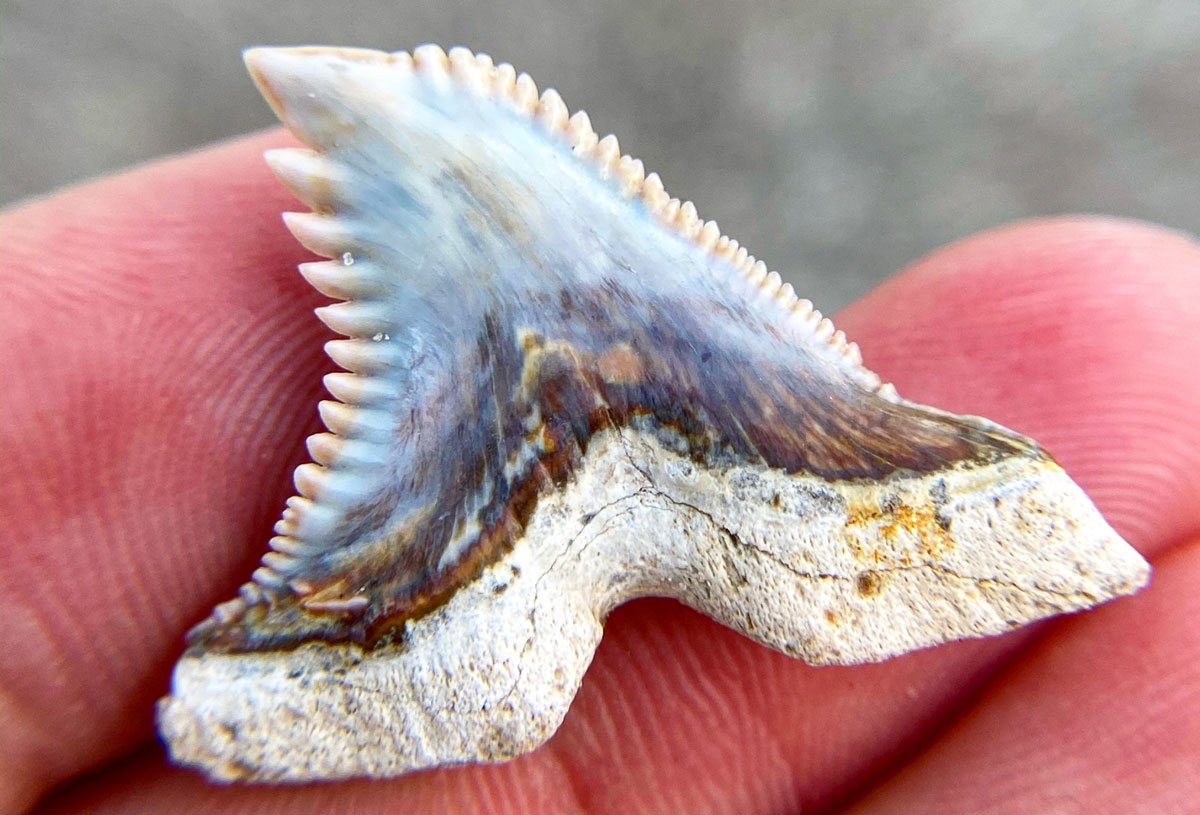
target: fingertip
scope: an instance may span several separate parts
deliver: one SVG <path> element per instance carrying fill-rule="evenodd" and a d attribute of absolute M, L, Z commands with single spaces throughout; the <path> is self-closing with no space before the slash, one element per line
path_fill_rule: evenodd
<path fill-rule="evenodd" d="M 289 198 L 262 161 L 262 149 L 290 142 L 272 130 L 166 160 L 19 205 L 0 216 L 0 370 L 21 372 L 0 388 L 0 450 L 5 450 L 0 510 L 8 546 L 0 563 L 0 591 L 9 599 L 0 644 L 11 657 L 0 669 L 1 693 L 20 702 L 24 717 L 0 722 L 0 738 L 15 757 L 11 775 L 38 789 L 130 746 L 149 733 L 151 700 L 160 693 L 183 630 L 202 615 L 215 593 L 247 570 L 248 542 L 262 539 L 283 500 L 284 473 L 295 465 L 327 362 L 319 347 L 328 334 L 309 313 L 320 299 L 294 270 L 304 256 L 277 218 Z M 83 724 L 75 712 L 90 711 Z"/>

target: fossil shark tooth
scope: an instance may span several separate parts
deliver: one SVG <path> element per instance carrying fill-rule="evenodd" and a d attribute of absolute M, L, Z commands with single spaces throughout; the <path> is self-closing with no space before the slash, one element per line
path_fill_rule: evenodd
<path fill-rule="evenodd" d="M 1031 620 L 1088 607 L 1144 585 L 1150 568 L 1105 522 L 1083 492 L 1036 442 L 979 417 L 956 416 L 906 401 L 862 366 L 856 347 L 764 264 L 664 190 L 662 182 L 551 92 L 487 56 L 423 45 L 410 55 L 324 47 L 249 50 L 245 61 L 272 108 L 309 149 L 271 151 L 269 164 L 313 213 L 287 216 L 297 239 L 330 261 L 302 265 L 303 274 L 318 290 L 343 301 L 317 312 L 344 339 L 329 343 L 329 356 L 348 371 L 325 379 L 334 399 L 319 406 L 329 432 L 315 436 L 267 555 L 250 582 L 194 629 L 157 716 L 172 757 L 217 779 L 286 780 L 391 775 L 440 764 L 505 760 L 535 748 L 557 730 L 615 605 L 642 594 L 673 596 L 768 646 L 815 663 L 858 663 L 960 638 L 999 633 Z"/>

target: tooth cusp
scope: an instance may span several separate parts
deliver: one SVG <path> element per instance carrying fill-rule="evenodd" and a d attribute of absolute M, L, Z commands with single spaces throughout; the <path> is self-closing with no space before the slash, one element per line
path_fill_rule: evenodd
<path fill-rule="evenodd" d="M 285 581 L 284 577 L 266 566 L 260 566 L 254 570 L 251 577 L 254 582 L 266 588 L 276 590 L 283 589 L 285 585 Z"/>
<path fill-rule="evenodd" d="M 577 155 L 590 155 L 598 143 L 598 137 L 591 125 L 590 120 L 586 112 L 579 110 L 569 118 L 567 126 L 568 140 Z"/>
<path fill-rule="evenodd" d="M 450 67 L 448 56 L 441 47 L 432 43 L 426 43 L 413 49 L 412 55 L 414 67 L 421 73 L 430 74 L 447 74 Z"/>
<path fill-rule="evenodd" d="M 342 220 L 336 217 L 310 212 L 284 212 L 283 218 L 288 229 L 300 243 L 314 253 L 328 258 L 341 257 L 356 241 L 346 230 Z"/>
<path fill-rule="evenodd" d="M 478 70 L 489 90 L 491 90 L 491 82 L 495 74 L 495 65 L 491 56 L 483 51 L 474 56 L 475 62 Z"/>
<path fill-rule="evenodd" d="M 835 330 L 831 321 L 827 318 L 822 317 L 814 329 L 817 338 L 829 342 L 832 338 Z"/>
<path fill-rule="evenodd" d="M 516 81 L 516 72 L 513 66 L 508 63 L 503 63 L 496 66 L 493 73 L 492 86 L 494 92 L 499 96 L 503 98 L 512 99 L 515 93 Z"/>
<path fill-rule="evenodd" d="M 300 495 L 314 501 L 318 501 L 327 481 L 327 469 L 315 463 L 305 463 L 296 468 L 294 475 L 294 484 Z"/>
<path fill-rule="evenodd" d="M 221 603 L 214 607 L 213 612 L 213 617 L 217 620 L 219 624 L 227 624 L 241 617 L 247 609 L 247 603 L 239 596 L 228 601 Z"/>
<path fill-rule="evenodd" d="M 241 585 L 238 590 L 238 595 L 250 606 L 259 604 L 263 602 L 267 599 L 264 595 L 261 587 L 252 582 L 248 582 Z"/>
<path fill-rule="evenodd" d="M 610 177 L 620 156 L 620 149 L 618 140 L 614 135 L 610 134 L 599 140 L 595 152 L 596 163 L 602 177 Z"/>
<path fill-rule="evenodd" d="M 369 298 L 377 295 L 381 288 L 378 272 L 370 262 L 350 252 L 345 252 L 338 259 L 325 261 L 316 261 L 299 264 L 300 273 L 311 285 L 323 294 L 332 298 L 344 300 Z M 347 255 L 351 260 L 350 264 L 346 263 Z"/>
<path fill-rule="evenodd" d="M 324 467 L 314 463 L 301 465 L 296 469 L 294 477 L 297 492 L 315 503 L 327 506 L 346 507 L 363 497 L 364 490 L 368 487 L 369 478 L 361 473 L 343 468 Z M 274 565 L 267 563 L 267 565 L 280 572 Z"/>
<path fill-rule="evenodd" d="M 293 558 L 303 558 L 311 555 L 314 550 L 303 541 L 291 535 L 278 534 L 270 539 L 268 543 L 272 551 L 278 552 Z"/>
<path fill-rule="evenodd" d="M 390 380 L 380 377 L 363 376 L 355 374 L 338 372 L 328 374 L 322 379 L 326 388 L 336 399 L 346 403 L 358 405 L 384 403 L 395 399 L 400 395 L 397 388 Z"/>
<path fill-rule="evenodd" d="M 487 74 L 470 50 L 461 46 L 455 46 L 449 50 L 447 57 L 450 75 L 464 86 L 478 95 L 484 95 L 487 91 Z"/>
<path fill-rule="evenodd" d="M 302 148 L 280 148 L 264 151 L 264 158 L 273 172 L 299 200 L 314 210 L 329 211 L 337 201 L 343 198 L 346 186 L 346 174 L 339 164 L 313 150 Z"/>
<path fill-rule="evenodd" d="M 667 225 L 674 226 L 679 215 L 682 204 L 680 200 L 676 198 L 670 198 L 662 208 L 659 213 L 662 222 Z"/>
<path fill-rule="evenodd" d="M 846 357 L 850 363 L 857 366 L 862 365 L 863 360 L 859 346 L 854 342 L 849 342 L 845 345 L 844 352 Z"/>
<path fill-rule="evenodd" d="M 528 74 L 522 72 L 516 79 L 512 98 L 519 110 L 528 115 L 532 115 L 536 108 L 538 101 L 538 90 L 536 84 Z"/>
<path fill-rule="evenodd" d="M 318 404 L 318 410 L 323 422 L 330 431 L 340 436 L 382 442 L 387 440 L 393 429 L 393 421 L 389 412 L 355 407 L 331 400 L 324 400 Z"/>
<path fill-rule="evenodd" d="M 306 446 L 313 461 L 324 466 L 329 466 L 339 459 L 342 442 L 340 437 L 332 433 L 320 433 L 309 436 L 306 440 Z M 285 512 L 285 522 L 287 521 Z"/>
<path fill-rule="evenodd" d="M 655 214 L 659 214 L 671 198 L 666 192 L 660 177 L 657 173 L 652 172 L 646 176 L 641 189 L 641 195 L 649 211 Z"/>
<path fill-rule="evenodd" d="M 555 89 L 549 88 L 542 94 L 536 109 L 536 116 L 548 132 L 557 135 L 566 129 L 568 118 L 567 107 L 559 94 Z"/>
<path fill-rule="evenodd" d="M 325 348 L 326 352 L 333 362 L 339 366 L 360 375 L 383 374 L 400 363 L 404 350 L 397 341 L 379 341 L 364 338 L 360 339 L 333 340 L 326 343 Z"/>
<path fill-rule="evenodd" d="M 279 536 L 271 540 L 288 540 L 290 549 L 280 549 L 290 554 L 296 554 L 304 551 L 311 552 L 323 550 L 343 519 L 342 514 L 337 508 L 314 502 L 302 496 L 294 496 L 288 499 L 289 510 L 294 511 L 294 517 L 291 522 L 292 534 Z"/>
<path fill-rule="evenodd" d="M 644 164 L 639 160 L 626 155 L 620 158 L 616 168 L 616 175 L 622 194 L 626 197 L 632 197 L 638 193 L 645 178 Z"/>
<path fill-rule="evenodd" d="M 380 333 L 389 335 L 393 327 L 391 317 L 384 304 L 367 301 L 347 301 L 317 308 L 314 313 L 332 330 L 343 335 L 357 337 L 370 337 Z"/>
<path fill-rule="evenodd" d="M 676 219 L 676 223 L 681 232 L 686 236 L 694 239 L 700 228 L 697 211 L 695 206 L 690 200 L 681 205 Z"/>
<path fill-rule="evenodd" d="M 279 551 L 270 551 L 263 556 L 262 560 L 262 564 L 276 573 L 282 575 L 287 575 L 296 571 L 301 566 L 301 561 L 296 558 Z"/>
<path fill-rule="evenodd" d="M 344 438 L 332 433 L 321 433 L 310 436 L 307 440 L 307 446 L 311 456 L 315 462 L 327 467 L 366 469 L 385 466 L 387 460 L 387 448 L 374 442 Z M 299 523 L 293 523 L 294 528 L 299 529 Z"/>
<path fill-rule="evenodd" d="M 721 237 L 721 235 L 718 224 L 714 221 L 710 220 L 704 224 L 699 233 L 697 240 L 701 248 L 707 252 L 714 252 Z"/>

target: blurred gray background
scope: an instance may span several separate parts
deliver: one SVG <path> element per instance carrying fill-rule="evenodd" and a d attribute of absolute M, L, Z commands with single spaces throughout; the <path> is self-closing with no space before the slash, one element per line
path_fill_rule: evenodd
<path fill-rule="evenodd" d="M 1200 5 L 1196 0 L 1075 2 L 1024 0 L 816 0 L 800 3 L 640 0 L 617 3 L 523 0 L 508 4 L 477 0 L 248 2 L 244 0 L 6 0 L 0 12 L 0 203 L 12 202 L 90 176 L 270 124 L 273 118 L 245 75 L 237 52 L 247 44 L 337 43 L 400 49 L 425 41 L 468 45 L 530 72 L 541 87 L 558 87 L 571 109 L 585 108 L 599 133 L 615 132 L 624 148 L 662 175 L 670 193 L 689 199 L 825 309 L 840 306 L 878 280 L 939 244 L 1015 218 L 1066 212 L 1103 212 L 1153 220 L 1196 233 L 1200 227 Z"/>

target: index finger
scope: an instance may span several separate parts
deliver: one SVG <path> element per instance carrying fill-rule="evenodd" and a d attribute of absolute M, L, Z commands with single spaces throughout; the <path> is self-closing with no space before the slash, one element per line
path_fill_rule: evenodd
<path fill-rule="evenodd" d="M 85 783 L 57 799 L 62 811 L 157 811 L 182 807 L 253 812 L 268 804 L 295 812 L 350 811 L 367 803 L 449 811 L 757 811 L 830 807 L 918 751 L 1030 641 L 1051 645 L 1082 633 L 1096 635 L 1145 609 L 1145 597 L 1060 621 L 1039 639 L 1029 627 L 998 638 L 958 643 L 869 666 L 814 669 L 764 649 L 675 604 L 645 600 L 617 610 L 568 719 L 546 748 L 502 766 L 449 768 L 382 782 L 299 788 L 212 788 L 192 772 L 162 767 L 161 756 L 147 757 Z M 906 393 L 955 400 L 957 408 L 988 413 L 1016 426 L 1056 438 L 1054 449 L 1064 464 L 1095 484 L 1118 484 L 1111 519 L 1148 554 L 1168 545 L 1195 523 L 1200 430 L 1168 421 L 1197 397 L 1200 383 L 1182 339 L 1198 329 L 1189 311 L 1200 268 L 1200 251 L 1181 237 L 1138 225 L 1088 220 L 1025 224 L 970 239 L 927 258 L 843 315 L 875 364 Z M 1138 444 L 1107 453 L 1107 440 L 1130 425 L 1138 429 Z M 1122 398 L 1106 403 L 1095 398 L 1113 380 L 1121 382 Z M 1144 636 L 1166 646 L 1171 630 L 1154 628 Z M 993 315 L 983 316 L 972 294 L 982 292 Z M 1121 505 L 1150 507 L 1152 512 L 1122 513 Z"/>
<path fill-rule="evenodd" d="M 0 676 L 8 711 L 0 738 L 14 758 L 4 794 L 17 803 L 86 766 L 120 753 L 151 734 L 151 701 L 162 692 L 183 631 L 250 572 L 288 491 L 288 473 L 302 458 L 302 439 L 314 429 L 320 374 L 332 368 L 320 350 L 327 333 L 308 312 L 321 301 L 293 271 L 305 255 L 284 232 L 277 213 L 296 206 L 268 175 L 258 153 L 285 140 L 270 133 L 158 165 L 10 212 L 2 226 L 11 318 L 4 321 L 5 370 L 27 369 L 35 361 L 39 376 L 15 380 L 1 397 L 7 402 L 4 447 L 15 451 L 6 464 L 21 475 L 3 496 L 15 546 L 0 571 L 7 623 L 0 637 L 9 657 Z M 1122 235 L 1126 246 L 1176 245 L 1160 235 Z M 904 380 L 906 360 L 891 371 L 881 366 L 912 397 L 925 398 Z M 1182 296 L 1174 282 L 1158 293 L 1171 299 Z M 859 332 L 872 362 L 869 327 Z M 1064 445 L 1050 443 L 1070 469 Z M 988 412 L 986 396 L 970 409 Z"/>
<path fill-rule="evenodd" d="M 152 699 L 161 693 L 184 629 L 204 616 L 213 601 L 247 574 L 287 493 L 287 472 L 301 461 L 304 431 L 314 430 L 320 373 L 333 369 L 320 348 L 328 333 L 310 313 L 322 299 L 297 277 L 294 266 L 307 255 L 284 230 L 279 213 L 293 202 L 262 164 L 261 151 L 289 141 L 277 130 L 76 188 L 5 213 L 0 223 L 3 271 L 0 275 L 0 370 L 10 373 L 0 394 L 0 479 L 5 551 L 0 567 L 0 644 L 6 656 L 0 669 L 0 748 L 10 760 L 0 782 L 0 810 L 9 811 L 67 775 L 127 749 L 150 734 Z"/>

